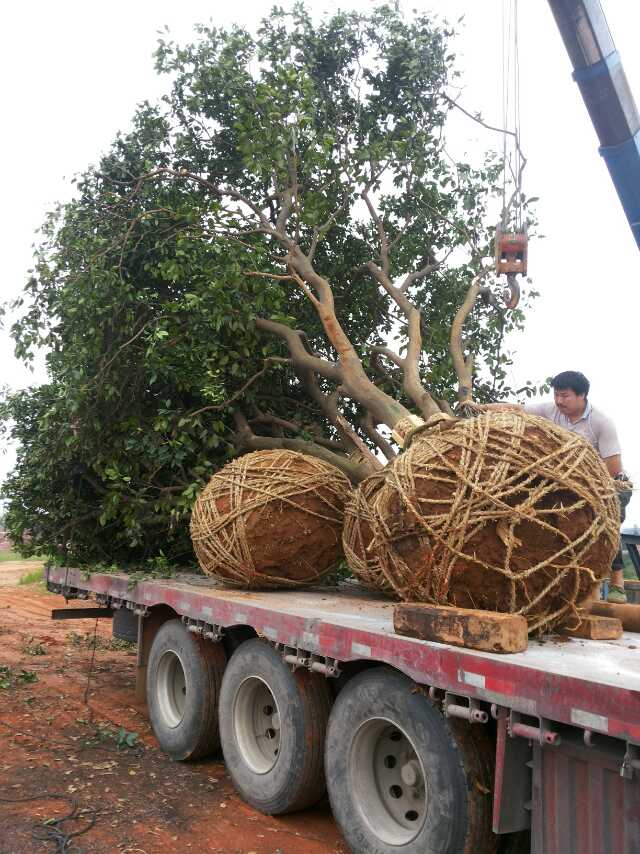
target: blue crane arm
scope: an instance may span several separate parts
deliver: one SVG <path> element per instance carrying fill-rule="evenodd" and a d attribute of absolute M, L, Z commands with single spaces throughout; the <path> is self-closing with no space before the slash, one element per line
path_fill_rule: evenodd
<path fill-rule="evenodd" d="M 605 161 L 637 243 L 640 249 L 640 116 L 599 0 L 548 0 L 574 69 L 573 76 L 578 85 L 600 142 L 600 152 Z"/>

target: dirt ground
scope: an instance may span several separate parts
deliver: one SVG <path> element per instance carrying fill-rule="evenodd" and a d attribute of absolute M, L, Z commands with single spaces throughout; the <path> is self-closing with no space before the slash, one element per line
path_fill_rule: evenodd
<path fill-rule="evenodd" d="M 134 698 L 135 648 L 111 638 L 110 620 L 50 620 L 51 608 L 65 606 L 63 598 L 47 593 L 41 585 L 18 586 L 19 578 L 34 567 L 0 563 L 0 854 L 67 851 L 103 854 L 149 854 L 192 851 L 237 854 L 346 854 L 347 849 L 332 819 L 327 805 L 291 816 L 266 817 L 246 805 L 236 795 L 220 757 L 196 763 L 174 763 L 159 750 L 148 723 L 145 709 Z M 75 819 L 59 820 L 75 810 Z"/>

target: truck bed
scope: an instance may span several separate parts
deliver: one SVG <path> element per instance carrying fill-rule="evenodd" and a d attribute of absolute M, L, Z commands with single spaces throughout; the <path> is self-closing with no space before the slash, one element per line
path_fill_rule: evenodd
<path fill-rule="evenodd" d="M 393 631 L 393 602 L 351 587 L 305 591 L 254 592 L 223 588 L 211 579 L 185 575 L 168 580 L 146 580 L 129 589 L 130 578 L 125 575 L 93 573 L 90 577 L 75 569 L 52 567 L 46 571 L 49 586 L 73 599 L 79 592 L 97 596 L 102 604 L 146 610 L 164 604 L 186 619 L 217 627 L 248 625 L 270 641 L 309 654 L 342 663 L 364 660 L 389 664 L 407 674 L 417 682 L 458 695 L 487 701 L 535 718 L 559 722 L 640 744 L 640 634 L 626 634 L 617 641 L 594 641 L 552 636 L 530 641 L 527 651 L 506 655 L 480 652 L 401 636 Z"/>

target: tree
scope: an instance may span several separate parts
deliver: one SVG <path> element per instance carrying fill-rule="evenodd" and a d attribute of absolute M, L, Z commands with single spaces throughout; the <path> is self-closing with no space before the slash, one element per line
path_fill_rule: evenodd
<path fill-rule="evenodd" d="M 198 489 L 233 454 L 257 448 L 287 447 L 327 458 L 357 482 L 398 452 L 388 433 L 415 412 L 425 418 L 454 404 L 470 400 L 473 373 L 475 400 L 495 399 L 512 392 L 505 382 L 510 356 L 500 348 L 504 332 L 523 325 L 523 311 L 503 312 L 494 293 L 475 279 L 490 248 L 489 214 L 497 196 L 500 165 L 488 154 L 480 168 L 451 160 L 445 148 L 444 124 L 452 103 L 447 88 L 454 73 L 450 30 L 421 15 L 407 21 L 397 10 L 383 5 L 369 14 L 339 13 L 316 26 L 302 5 L 287 13 L 275 8 L 254 36 L 241 29 L 199 28 L 197 41 L 183 49 L 162 38 L 156 68 L 172 77 L 171 90 L 160 105 L 141 105 L 129 134 L 117 138 L 105 156 L 77 180 L 77 198 L 49 216 L 14 331 L 18 354 L 28 360 L 39 345 L 48 348 L 48 384 L 6 397 L 2 405 L 3 427 L 19 443 L 18 464 L 4 487 L 8 527 L 28 553 L 43 549 L 80 564 L 98 560 L 134 562 L 161 554 L 174 563 L 191 555 L 185 521 Z"/>

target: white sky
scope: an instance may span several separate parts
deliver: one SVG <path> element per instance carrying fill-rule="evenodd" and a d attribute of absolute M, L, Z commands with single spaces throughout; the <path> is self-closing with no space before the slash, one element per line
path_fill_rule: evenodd
<path fill-rule="evenodd" d="M 570 65 L 546 0 L 520 0 L 520 38 L 523 147 L 528 158 L 524 191 L 542 198 L 537 209 L 545 238 L 530 247 L 530 272 L 541 295 L 527 322 L 527 332 L 513 342 L 519 352 L 513 381 L 539 380 L 565 369 L 582 370 L 592 382 L 591 401 L 610 415 L 618 426 L 626 469 L 640 484 L 640 449 L 634 428 L 639 414 L 636 334 L 640 315 L 640 256 L 598 150 L 596 136 L 570 72 Z M 239 23 L 252 27 L 273 3 L 239 0 L 230 5 L 200 0 L 91 3 L 71 0 L 26 0 L 4 4 L 0 19 L 4 40 L 0 55 L 4 124 L 0 139 L 3 185 L 0 224 L 2 247 L 1 300 L 19 295 L 30 264 L 34 233 L 56 201 L 70 197 L 70 177 L 98 159 L 118 130 L 126 130 L 137 103 L 157 98 L 166 87 L 168 79 L 156 77 L 151 57 L 159 30 L 167 23 L 178 42 L 189 40 L 195 22 Z M 481 111 L 486 122 L 501 124 L 501 42 L 502 0 L 412 0 L 404 8 L 430 10 L 453 21 L 466 15 L 456 47 L 465 88 L 460 102 L 473 111 Z M 640 102 L 640 52 L 636 49 L 640 25 L 640 4 L 624 0 L 602 1 L 636 99 Z M 0 382 L 19 388 L 44 378 L 40 369 L 33 375 L 14 359 L 6 330 L 0 333 Z M 456 149 L 472 153 L 502 142 L 462 116 L 453 123 Z M 370 9 L 369 0 L 309 0 L 308 6 L 318 13 L 342 8 Z M 0 481 L 13 462 L 11 451 L 0 456 Z M 631 503 L 628 522 L 640 522 L 640 497 Z"/>

